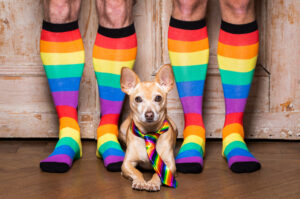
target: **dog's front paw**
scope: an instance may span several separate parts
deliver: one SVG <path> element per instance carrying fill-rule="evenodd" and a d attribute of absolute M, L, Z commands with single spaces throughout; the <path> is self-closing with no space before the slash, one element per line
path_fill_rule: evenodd
<path fill-rule="evenodd" d="M 132 183 L 132 188 L 136 190 L 145 190 L 147 186 L 147 183 L 143 180 L 133 180 Z"/>
<path fill-rule="evenodd" d="M 145 190 L 152 192 L 160 191 L 161 181 L 159 178 L 155 178 L 155 177 L 153 178 L 149 181 L 147 182 L 147 186 Z"/>

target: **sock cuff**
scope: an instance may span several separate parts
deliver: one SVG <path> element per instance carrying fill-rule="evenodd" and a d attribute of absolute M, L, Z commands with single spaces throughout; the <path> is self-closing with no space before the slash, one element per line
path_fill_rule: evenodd
<path fill-rule="evenodd" d="M 253 32 L 257 30 L 258 30 L 257 20 L 256 22 L 256 20 L 252 22 L 245 24 L 233 24 L 226 22 L 222 20 L 221 23 L 221 29 L 227 32 L 235 34 L 244 34 Z"/>
<path fill-rule="evenodd" d="M 170 22 L 170 26 L 177 28 L 189 30 L 194 30 L 204 28 L 206 25 L 206 19 L 204 18 L 200 20 L 192 21 L 185 21 L 173 18 L 174 17 L 171 17 Z"/>
<path fill-rule="evenodd" d="M 98 33 L 100 34 L 107 37 L 114 38 L 120 38 L 127 37 L 134 34 L 135 32 L 135 28 L 133 23 L 128 26 L 121 28 L 107 28 L 100 25 L 99 24 Z"/>
<path fill-rule="evenodd" d="M 60 24 L 51 23 L 46 21 L 43 21 L 42 29 L 53 32 L 65 32 L 75 30 L 79 28 L 78 25 L 78 20 L 68 23 Z"/>

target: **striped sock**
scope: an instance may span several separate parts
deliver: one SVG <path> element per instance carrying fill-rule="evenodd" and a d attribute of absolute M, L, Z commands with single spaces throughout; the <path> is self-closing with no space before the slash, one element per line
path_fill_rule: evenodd
<path fill-rule="evenodd" d="M 40 162 L 40 167 L 43 171 L 50 172 L 66 172 L 72 165 L 73 160 L 81 157 L 82 154 L 81 149 L 80 132 L 77 115 L 78 96 L 78 92 L 84 65 L 84 49 L 77 21 L 65 24 L 53 24 L 44 21 L 41 35 L 40 48 L 41 57 L 48 80 L 49 85 L 56 109 L 59 119 L 59 140 L 52 154 L 48 157 Z"/>
<path fill-rule="evenodd" d="M 206 24 L 204 19 L 197 21 L 182 21 L 172 18 L 171 17 L 168 36 L 168 44 L 169 54 L 174 73 L 175 78 L 179 95 L 183 108 L 185 120 L 185 128 L 183 133 L 184 141 L 176 158 L 176 163 L 177 171 L 185 173 L 198 173 L 202 171 L 203 165 L 203 157 L 205 149 L 205 129 L 202 118 L 202 98 L 209 55 L 209 47 Z"/>
<path fill-rule="evenodd" d="M 234 172 L 240 173 L 256 171 L 256 170 L 260 169 L 260 164 L 249 151 L 244 141 L 243 118 L 243 114 L 251 84 L 256 64 L 259 44 L 259 36 L 256 21 L 248 24 L 238 25 L 230 24 L 222 21 L 218 46 L 218 61 L 222 82 L 225 100 L 226 112 L 225 124 L 223 130 L 223 149 L 222 151 L 223 155 L 227 160 L 229 168 Z"/>
<path fill-rule="evenodd" d="M 133 24 L 126 27 L 118 29 L 110 29 L 99 26 L 98 32 L 94 46 L 93 55 L 94 68 L 98 84 L 101 110 L 101 120 L 97 132 L 97 156 L 103 158 L 105 167 L 110 171 L 120 171 L 124 157 L 124 153 L 120 146 L 117 138 L 118 136 L 118 121 L 125 94 L 120 90 L 120 76 L 121 68 L 125 66 L 126 67 L 132 68 L 135 61 L 137 49 L 137 43 L 135 29 Z"/>

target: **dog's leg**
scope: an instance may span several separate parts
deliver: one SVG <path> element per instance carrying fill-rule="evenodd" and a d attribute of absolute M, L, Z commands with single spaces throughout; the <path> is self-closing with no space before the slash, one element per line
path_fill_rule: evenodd
<path fill-rule="evenodd" d="M 145 180 L 144 179 L 143 175 L 140 171 L 135 168 L 136 164 L 134 165 L 129 161 L 124 161 L 122 167 L 122 174 L 124 177 L 129 179 L 132 180 L 132 188 L 138 190 L 145 190 L 145 189 L 147 186 L 147 184 Z"/>
<path fill-rule="evenodd" d="M 161 182 L 161 181 L 157 173 L 155 173 L 152 177 L 150 181 L 147 182 L 147 186 L 145 190 L 150 191 L 158 191 L 160 190 Z"/>
<path fill-rule="evenodd" d="M 166 165 L 170 170 L 173 175 L 176 176 L 176 168 L 175 159 L 173 155 L 174 153 L 172 146 L 171 146 L 167 148 L 166 147 L 162 153 L 161 151 L 161 157 L 164 162 Z"/>

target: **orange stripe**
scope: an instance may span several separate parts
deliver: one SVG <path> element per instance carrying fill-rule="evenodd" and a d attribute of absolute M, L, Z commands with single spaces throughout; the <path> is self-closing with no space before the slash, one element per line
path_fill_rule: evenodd
<path fill-rule="evenodd" d="M 41 40 L 40 43 L 40 50 L 41 52 L 50 53 L 64 53 L 80 51 L 84 49 L 83 44 L 81 39 L 78 39 L 78 40 L 67 42 L 50 42 Z"/>
<path fill-rule="evenodd" d="M 202 140 L 205 140 L 205 129 L 203 127 L 196 125 L 191 125 L 189 126 L 188 126 L 184 129 L 183 134 L 184 138 L 185 138 L 191 135 L 195 135 L 200 137 L 204 139 Z"/>
<path fill-rule="evenodd" d="M 66 127 L 69 127 L 74 129 L 78 131 L 79 133 L 80 129 L 78 123 L 72 118 L 67 117 L 63 117 L 59 119 L 60 125 L 60 130 Z"/>
<path fill-rule="evenodd" d="M 250 59 L 256 56 L 257 56 L 258 52 L 259 43 L 254 44 L 250 45 L 242 46 L 237 46 L 227 45 L 220 42 L 218 44 L 218 55 L 220 55 L 226 57 L 234 58 L 239 59 Z"/>
<path fill-rule="evenodd" d="M 228 125 L 223 128 L 223 134 L 222 132 L 223 138 L 224 139 L 229 135 L 232 133 L 239 133 L 242 137 L 243 139 L 244 137 L 244 130 L 242 125 L 238 123 L 235 123 Z"/>
<path fill-rule="evenodd" d="M 130 61 L 135 59 L 136 57 L 137 48 L 125 49 L 109 49 L 100 47 L 95 45 L 94 48 L 93 53 L 93 57 L 97 59 L 111 60 L 120 61 Z"/>
<path fill-rule="evenodd" d="M 97 139 L 103 135 L 109 133 L 116 135 L 118 138 L 118 126 L 113 124 L 104 124 L 106 125 L 102 125 L 98 127 L 97 132 Z"/>
<path fill-rule="evenodd" d="M 192 52 L 204 50 L 209 48 L 209 45 L 208 38 L 206 38 L 201 40 L 195 41 L 184 41 L 168 39 L 168 48 L 170 51 L 177 52 Z"/>

